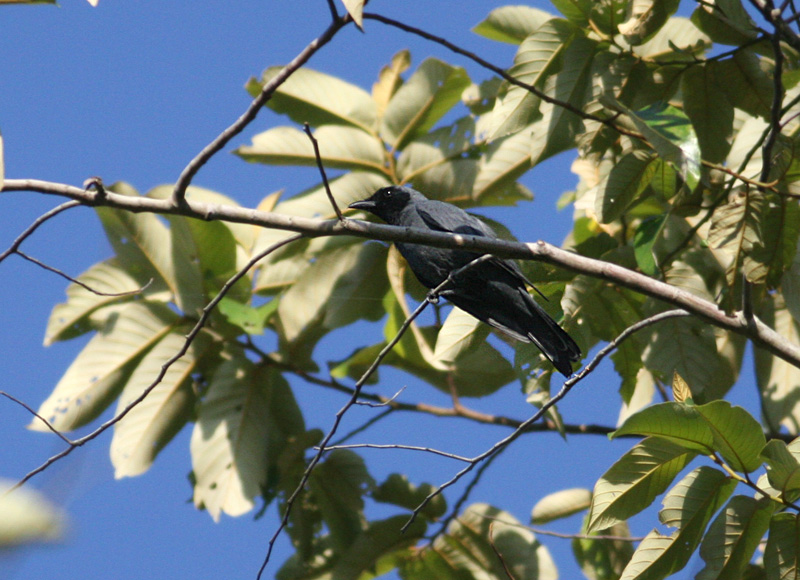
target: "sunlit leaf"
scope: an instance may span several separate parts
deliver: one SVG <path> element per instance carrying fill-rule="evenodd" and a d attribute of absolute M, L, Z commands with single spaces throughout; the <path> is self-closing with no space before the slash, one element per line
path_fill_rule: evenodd
<path fill-rule="evenodd" d="M 377 105 L 379 116 L 382 116 L 385 109 L 391 99 L 395 93 L 403 83 L 402 74 L 409 68 L 411 61 L 410 53 L 406 48 L 396 53 L 392 58 L 391 63 L 383 67 L 380 72 L 378 79 L 372 87 L 372 96 Z"/>
<path fill-rule="evenodd" d="M 656 35 L 643 44 L 633 47 L 634 54 L 654 62 L 661 60 L 695 62 L 711 44 L 711 40 L 689 20 L 681 17 L 672 17 L 660 28 Z"/>
<path fill-rule="evenodd" d="M 195 338 L 184 355 L 169 366 L 160 382 L 114 426 L 114 434 L 110 447 L 111 460 L 115 470 L 115 478 L 138 476 L 148 470 L 158 453 L 182 428 L 191 417 L 196 400 L 192 377 L 212 343 L 210 336 L 202 331 Z M 167 361 L 181 351 L 187 339 L 185 335 L 189 328 L 183 327 L 180 332 L 174 330 L 163 337 L 145 354 L 128 379 L 117 403 L 117 413 L 121 412 L 153 385 Z"/>
<path fill-rule="evenodd" d="M 8 554 L 10 550 L 26 544 L 58 540 L 63 534 L 67 519 L 64 513 L 39 493 L 25 487 L 11 491 L 12 482 L 0 478 L 0 511 L 3 515 L 0 525 L 0 548 Z"/>
<path fill-rule="evenodd" d="M 410 78 L 396 92 L 386 107 L 381 123 L 381 137 L 395 150 L 402 149 L 408 141 L 430 130 L 438 120 L 460 101 L 461 93 L 471 83 L 464 68 L 455 67 L 433 58 L 429 58 L 424 61 Z"/>
<path fill-rule="evenodd" d="M 702 418 L 696 407 L 686 405 L 678 403 L 667 402 L 648 407 L 629 417 L 622 426 L 613 433 L 613 437 L 634 434 L 663 438 L 684 448 L 702 453 L 709 454 L 714 450 L 714 438 L 711 428 Z"/>
<path fill-rule="evenodd" d="M 667 20 L 678 8 L 679 0 L 634 0 L 628 7 L 627 20 L 619 25 L 619 32 L 624 36 L 626 41 L 632 46 L 641 44 L 653 36 L 665 24 Z"/>
<path fill-rule="evenodd" d="M 775 504 L 771 500 L 764 498 L 757 500 L 751 497 L 738 495 L 733 497 L 712 523 L 701 544 L 700 554 L 707 565 L 695 576 L 699 580 L 738 580 L 768 528 Z"/>
<path fill-rule="evenodd" d="M 89 342 L 71 364 L 50 395 L 41 405 L 38 412 L 59 431 L 68 431 L 86 424 L 98 416 L 119 393 L 133 370 L 131 366 L 172 328 L 178 316 L 166 307 L 152 303 L 134 302 L 113 313 L 104 327 Z M 48 428 L 35 418 L 28 427 L 43 432 Z"/>
<path fill-rule="evenodd" d="M 589 531 L 602 530 L 625 520 L 651 505 L 657 496 L 665 490 L 676 476 L 696 454 L 683 447 L 659 438 L 648 437 L 634 447 L 620 458 L 596 483 L 590 514 Z"/>
<path fill-rule="evenodd" d="M 585 510 L 591 505 L 591 500 L 592 494 L 590 490 L 583 488 L 573 488 L 559 491 L 548 495 L 539 500 L 534 506 L 531 513 L 531 522 L 536 525 L 547 523 L 554 520 L 564 518 Z"/>
<path fill-rule="evenodd" d="M 547 21 L 551 19 L 554 15 L 532 7 L 519 5 L 521 6 L 503 6 L 492 10 L 486 18 L 472 29 L 472 32 L 493 40 L 519 45 L 527 37 Z"/>
<path fill-rule="evenodd" d="M 299 124 L 307 122 L 314 127 L 327 124 L 345 124 L 354 126 L 368 132 L 374 131 L 377 124 L 377 112 L 376 105 L 369 94 L 359 87 L 332 76 L 305 67 L 296 70 L 274 93 L 266 105 L 278 113 L 285 114 Z M 271 67 L 264 72 L 261 80 L 250 79 L 245 87 L 254 96 L 261 93 L 262 87 L 279 73 L 282 67 Z"/>

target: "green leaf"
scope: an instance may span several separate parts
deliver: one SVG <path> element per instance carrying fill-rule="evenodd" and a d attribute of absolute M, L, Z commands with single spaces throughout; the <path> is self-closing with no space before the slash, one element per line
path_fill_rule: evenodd
<path fill-rule="evenodd" d="M 104 307 L 116 303 L 130 300 L 132 296 L 119 296 L 119 294 L 138 292 L 141 288 L 136 281 L 118 263 L 114 258 L 94 265 L 76 279 L 93 290 L 89 290 L 79 284 L 71 283 L 66 289 L 67 301 L 56 305 L 52 310 L 45 333 L 44 345 L 49 346 L 57 341 L 67 340 L 83 334 L 91 330 L 96 326 L 90 319 L 91 315 Z"/>
<path fill-rule="evenodd" d="M 800 433 L 800 406 L 796 398 L 797 388 L 800 383 L 800 369 L 769 352 L 764 349 L 756 348 L 754 354 L 757 385 L 761 399 L 762 412 L 770 431 L 777 433 L 782 426 L 794 435 Z M 772 296 L 766 296 L 759 312 L 759 318 L 786 340 L 794 344 L 800 343 L 800 327 L 797 321 L 790 313 L 783 296 L 796 300 L 790 295 L 788 287 L 784 287 L 783 295 L 777 293 Z"/>
<path fill-rule="evenodd" d="M 417 518 L 405 531 L 400 531 L 408 520 L 407 516 L 399 515 L 385 519 L 370 522 L 366 529 L 358 535 L 353 543 L 339 558 L 334 567 L 330 576 L 331 580 L 348 580 L 362 578 L 361 573 L 369 573 L 380 559 L 389 556 L 394 560 L 398 560 L 401 556 L 400 552 L 405 553 L 424 536 L 427 526 L 426 522 L 421 518 Z"/>
<path fill-rule="evenodd" d="M 696 577 L 699 580 L 739 580 L 768 527 L 775 505 L 768 497 L 757 500 L 751 497 L 738 495 L 733 497 L 711 525 L 700 546 L 700 555 L 707 564 Z"/>
<path fill-rule="evenodd" d="M 761 464 L 760 453 L 766 443 L 763 432 L 757 420 L 744 409 L 738 406 L 731 406 L 728 401 L 718 400 L 696 407 L 697 412 L 703 417 L 711 429 L 714 439 L 714 448 L 733 469 L 740 472 L 752 472 L 758 469 Z"/>
<path fill-rule="evenodd" d="M 527 37 L 553 16 L 546 12 L 532 7 L 519 5 L 521 6 L 503 6 L 492 10 L 486 18 L 472 29 L 472 32 L 489 39 L 519 45 Z"/>
<path fill-rule="evenodd" d="M 269 385 L 254 380 L 254 365 L 238 350 L 232 353 L 233 358 L 222 363 L 210 379 L 208 391 L 199 407 L 197 420 L 192 433 L 190 448 L 193 472 L 195 479 L 193 500 L 196 507 L 206 509 L 216 522 L 222 513 L 236 517 L 254 508 L 253 499 L 267 483 L 267 456 L 270 430 Z"/>
<path fill-rule="evenodd" d="M 330 330 L 347 325 L 359 319 L 377 320 L 383 316 L 382 299 L 389 287 L 385 271 L 385 248 L 377 244 L 362 244 L 358 243 L 343 247 L 324 254 L 306 269 L 288 291 L 281 297 L 277 313 L 282 338 L 286 343 L 284 352 L 290 357 L 297 353 L 304 360 L 311 356 L 310 350 L 317 339 Z"/>
<path fill-rule="evenodd" d="M 357 128 L 344 125 L 323 125 L 314 130 L 314 136 L 317 140 L 324 167 L 343 169 L 384 172 L 384 151 L 382 143 L 377 137 Z M 288 126 L 283 126 L 270 129 L 254 136 L 251 145 L 238 147 L 234 152 L 246 161 L 274 165 L 316 166 L 317 162 L 312 143 L 305 132 Z"/>
<path fill-rule="evenodd" d="M 630 416 L 621 427 L 611 434 L 612 438 L 634 434 L 665 439 L 686 449 L 710 455 L 714 450 L 714 437 L 711 429 L 701 416 L 696 407 L 670 402 L 650 406 Z"/>
<path fill-rule="evenodd" d="M 336 550 L 343 550 L 352 545 L 356 537 L 366 527 L 363 512 L 364 502 L 362 496 L 376 484 L 368 473 L 362 458 L 348 450 L 335 450 L 330 452 L 312 473 L 308 481 L 309 490 L 315 501 L 329 530 L 332 543 Z"/>
<path fill-rule="evenodd" d="M 730 150 L 733 131 L 734 111 L 733 106 L 718 85 L 713 66 L 695 66 L 688 68 L 682 76 L 682 89 L 684 97 L 684 111 L 691 121 L 698 140 L 703 159 L 716 163 L 722 163 Z"/>
<path fill-rule="evenodd" d="M 706 65 L 715 77 L 717 91 L 722 90 L 731 104 L 751 115 L 767 118 L 770 113 L 773 96 L 774 86 L 768 72 L 762 69 L 760 60 L 753 48 L 735 52 L 732 58 L 719 61 L 710 62 Z"/>
<path fill-rule="evenodd" d="M 434 491 L 434 487 L 427 483 L 416 486 L 409 482 L 406 475 L 393 473 L 372 492 L 372 499 L 379 502 L 395 505 L 405 508 L 411 511 L 415 509 Z M 446 513 L 447 505 L 443 494 L 438 494 L 425 505 L 420 514 L 430 519 L 438 519 Z"/>
<path fill-rule="evenodd" d="M 662 26 L 655 36 L 642 45 L 633 47 L 633 52 L 648 61 L 657 62 L 661 60 L 674 62 L 681 61 L 694 64 L 704 55 L 705 51 L 711 47 L 711 40 L 689 20 L 681 17 L 672 17 Z M 664 82 L 665 77 L 659 74 Z"/>
<path fill-rule="evenodd" d="M 601 223 L 610 223 L 622 216 L 647 187 L 655 174 L 657 167 L 654 161 L 654 157 L 649 152 L 641 150 L 635 150 L 624 155 L 608 174 L 595 201 L 595 211 Z"/>
<path fill-rule="evenodd" d="M 235 326 L 242 331 L 251 335 L 258 335 L 263 334 L 265 326 L 268 321 L 277 310 L 280 300 L 274 299 L 258 307 L 253 307 L 249 305 L 238 302 L 225 296 L 219 303 L 217 307 L 219 312 L 224 316 L 226 321 Z"/>
<path fill-rule="evenodd" d="M 343 124 L 355 126 L 366 132 L 374 132 L 377 125 L 377 111 L 376 104 L 368 93 L 359 87 L 332 76 L 304 67 L 294 72 L 273 94 L 266 106 L 278 113 L 287 115 L 294 121 L 300 124 L 307 122 L 314 127 L 329 124 L 339 125 Z M 263 73 L 261 81 L 254 79 L 248 81 L 246 88 L 253 97 L 260 94 L 263 86 L 281 71 L 283 67 L 271 67 Z"/>
<path fill-rule="evenodd" d="M 592 494 L 590 490 L 583 488 L 573 488 L 559 491 L 548 495 L 539 500 L 534 506 L 531 513 L 531 523 L 535 525 L 539 525 L 570 516 L 574 514 L 585 510 L 590 507 L 591 503 Z"/>
<path fill-rule="evenodd" d="M 648 437 L 635 446 L 618 460 L 596 483 L 589 520 L 588 531 L 603 530 L 617 523 L 622 522 L 651 505 L 655 498 L 666 489 L 674 478 L 696 454 L 683 447 L 659 438 Z"/>
<path fill-rule="evenodd" d="M 52 426 L 60 431 L 70 431 L 88 423 L 99 415 L 119 393 L 133 370 L 132 365 L 168 333 L 178 317 L 165 306 L 148 302 L 133 302 L 111 312 L 104 328 L 95 335 L 77 356 L 60 380 L 49 397 L 43 402 L 38 411 Z M 48 428 L 35 419 L 28 428 L 44 432 Z"/>
<path fill-rule="evenodd" d="M 469 86 L 470 80 L 465 70 L 460 67 L 454 67 L 438 59 L 427 58 L 403 86 L 399 88 L 387 105 L 381 120 L 380 134 L 394 151 L 402 149 L 408 141 L 429 131 L 441 117 L 460 101 L 462 91 Z"/>
<path fill-rule="evenodd" d="M 432 549 L 410 554 L 400 562 L 399 571 L 403 578 L 434 578 L 442 580 L 473 578 L 484 578 L 495 580 L 506 579 L 510 575 L 515 578 L 536 578 L 540 580 L 556 580 L 558 574 L 547 548 L 538 542 L 534 534 L 525 528 L 510 514 L 485 504 L 473 504 L 449 524 L 446 534 L 437 537 L 433 542 Z"/>
<path fill-rule="evenodd" d="M 800 515 L 786 512 L 774 515 L 770 521 L 768 537 L 764 555 L 764 564 L 769 578 L 777 578 L 784 579 L 797 578 L 800 573 Z"/>
<path fill-rule="evenodd" d="M 482 205 L 509 205 L 521 200 L 532 200 L 533 194 L 515 181 L 530 169 L 531 154 L 530 149 L 530 133 L 526 131 L 521 131 L 512 135 L 493 140 L 477 160 L 477 172 L 471 194 L 472 198 Z"/>
<path fill-rule="evenodd" d="M 347 12 L 352 18 L 355 23 L 360 29 L 363 28 L 363 9 L 367 0 L 342 0 L 343 3 Z"/>
<path fill-rule="evenodd" d="M 553 5 L 569 20 L 575 24 L 582 27 L 588 26 L 591 13 L 595 0 L 553 0 Z"/>
<path fill-rule="evenodd" d="M 619 580 L 622 571 L 630 559 L 634 551 L 632 542 L 624 539 L 630 537 L 630 533 L 627 523 L 621 523 L 599 533 L 591 534 L 587 537 L 572 539 L 572 546 L 576 561 L 580 566 L 585 576 L 590 580 Z M 585 533 L 587 518 L 585 518 L 582 531 Z M 604 536 L 612 536 L 618 539 L 610 539 Z M 593 535 L 600 536 L 595 539 Z"/>
<path fill-rule="evenodd" d="M 451 365 L 460 358 L 468 355 L 481 343 L 485 340 L 488 333 L 488 327 L 480 323 L 477 319 L 456 307 L 455 306 L 445 320 L 438 334 L 434 351 L 435 359 L 446 365 Z"/>
<path fill-rule="evenodd" d="M 523 41 L 518 50 L 509 74 L 523 83 L 542 88 L 546 77 L 558 71 L 562 63 L 562 54 L 578 31 L 575 26 L 562 19 L 551 19 L 543 24 Z M 491 128 L 488 132 L 492 139 L 516 132 L 527 126 L 540 115 L 539 108 L 540 98 L 524 88 L 504 83 L 499 93 L 494 109 L 491 114 Z"/>
<path fill-rule="evenodd" d="M 716 511 L 727 499 L 736 487 L 737 483 L 720 471 L 703 465 L 686 475 L 664 498 L 664 506 L 659 515 L 660 520 L 666 525 L 677 528 L 676 532 L 669 536 L 665 536 L 654 530 L 641 542 L 621 577 L 626 580 L 662 579 L 683 569 L 699 544 L 708 522 Z"/>
<path fill-rule="evenodd" d="M 701 157 L 697 137 L 688 118 L 684 112 L 670 105 L 662 103 L 634 112 L 616 102 L 617 107 L 623 112 L 628 115 L 638 131 L 644 136 L 655 151 L 662 159 L 670 163 L 686 182 L 692 191 L 698 183 L 700 176 L 700 165 Z"/>
<path fill-rule="evenodd" d="M 670 381 L 675 372 L 681 375 L 691 387 L 694 394 L 701 402 L 714 397 L 720 387 L 719 380 L 721 369 L 721 359 L 718 353 L 714 331 L 710 326 L 694 318 L 682 317 L 667 319 L 652 327 L 650 340 L 643 355 L 645 366 L 666 381 Z"/>
<path fill-rule="evenodd" d="M 158 453 L 182 428 L 191 417 L 196 403 L 196 398 L 192 376 L 213 343 L 208 334 L 201 332 L 195 338 L 184 355 L 169 366 L 160 382 L 114 426 L 114 434 L 109 448 L 116 479 L 139 475 L 148 470 Z M 185 345 L 188 327 L 173 330 L 162 338 L 145 354 L 127 381 L 117 404 L 117 415 L 121 412 L 154 383 L 166 362 L 177 354 Z"/>
<path fill-rule="evenodd" d="M 655 278 L 660 272 L 653 250 L 654 246 L 663 227 L 666 221 L 667 213 L 660 216 L 655 216 L 642 220 L 637 227 L 634 236 L 634 252 L 637 264 L 644 274 Z"/>
<path fill-rule="evenodd" d="M 716 43 L 737 46 L 751 41 L 758 36 L 758 28 L 743 6 L 741 0 L 709 0 L 698 5 L 691 17 L 693 23 Z"/>
<path fill-rule="evenodd" d="M 576 36 L 566 47 L 562 57 L 563 67 L 554 75 L 548 77 L 544 84 L 544 92 L 558 100 L 558 103 L 542 102 L 540 110 L 542 117 L 533 124 L 531 148 L 531 162 L 533 166 L 556 154 L 576 146 L 578 137 L 584 130 L 584 121 L 560 103 L 567 103 L 578 110 L 583 110 L 590 95 L 593 58 L 597 47 L 597 42 L 581 36 Z"/>
<path fill-rule="evenodd" d="M 770 485 L 779 492 L 782 500 L 791 502 L 800 497 L 800 462 L 783 441 L 775 439 L 768 442 L 761 453 L 762 458 L 766 461 L 767 474 Z"/>

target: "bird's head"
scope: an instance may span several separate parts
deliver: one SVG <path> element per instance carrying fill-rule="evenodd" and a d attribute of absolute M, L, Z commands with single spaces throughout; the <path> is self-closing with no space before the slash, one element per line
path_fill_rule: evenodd
<path fill-rule="evenodd" d="M 394 224 L 398 219 L 400 214 L 407 205 L 412 202 L 412 198 L 416 195 L 421 197 L 421 194 L 408 187 L 400 186 L 390 186 L 379 189 L 370 198 L 352 203 L 347 207 L 354 209 L 359 209 L 367 211 L 377 216 L 389 224 Z"/>

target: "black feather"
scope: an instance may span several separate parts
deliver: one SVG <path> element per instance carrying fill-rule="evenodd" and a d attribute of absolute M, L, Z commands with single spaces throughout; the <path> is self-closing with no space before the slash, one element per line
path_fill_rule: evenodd
<path fill-rule="evenodd" d="M 580 349 L 574 341 L 535 301 L 526 289 L 527 281 L 516 262 L 510 260 L 492 259 L 469 268 L 457 277 L 452 288 L 448 288 L 444 296 L 456 306 L 482 321 L 518 340 L 535 344 L 562 374 L 569 376 L 572 372 L 572 363 L 581 359 Z M 393 225 L 492 238 L 498 237 L 488 225 L 457 207 L 447 203 L 431 200 L 409 187 L 392 186 L 378 190 L 370 198 L 353 203 L 349 207 L 368 211 Z M 450 273 L 466 265 L 480 255 L 473 252 L 438 248 L 416 244 L 398 243 L 397 247 L 420 282 L 428 288 L 435 288 L 445 280 Z"/>

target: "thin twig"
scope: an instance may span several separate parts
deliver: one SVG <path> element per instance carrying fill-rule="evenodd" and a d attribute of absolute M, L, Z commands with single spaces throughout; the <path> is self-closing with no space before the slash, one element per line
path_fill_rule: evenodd
<path fill-rule="evenodd" d="M 24 230 L 0 256 L 0 263 L 11 254 L 16 253 L 21 244 L 31 235 L 35 232 L 37 228 L 50 219 L 67 210 L 83 204 L 79 201 L 75 200 L 71 200 L 61 204 L 38 217 L 33 223 Z"/>
<path fill-rule="evenodd" d="M 310 125 L 306 122 L 304 125 L 304 130 L 312 143 L 318 168 L 321 174 L 324 187 L 327 196 L 334 210 L 338 220 L 342 221 L 345 219 L 332 193 L 321 156 L 318 142 L 311 132 Z"/>
<path fill-rule="evenodd" d="M 20 487 L 37 474 L 43 471 L 51 464 L 70 454 L 75 449 L 94 439 L 125 417 L 130 411 L 138 405 L 160 384 L 170 367 L 187 353 L 194 340 L 204 326 L 212 311 L 225 296 L 234 284 L 238 282 L 249 270 L 265 257 L 282 247 L 303 237 L 301 234 L 296 234 L 278 242 L 261 252 L 253 258 L 224 284 L 217 295 L 205 306 L 196 324 L 186 336 L 183 346 L 161 366 L 158 374 L 148 386 L 119 413 L 85 436 L 71 442 L 69 446 L 59 453 L 51 457 L 37 468 L 29 472 L 8 491 L 12 491 Z"/>
<path fill-rule="evenodd" d="M 41 422 L 52 432 L 69 445 L 73 445 L 73 442 L 57 429 L 48 421 L 24 402 L 10 394 L 4 391 L 0 391 L 0 395 L 5 397 L 21 406 Z"/>
<path fill-rule="evenodd" d="M 382 449 L 395 449 L 425 452 L 464 462 L 471 462 L 470 458 L 428 447 L 415 446 L 400 444 L 377 444 L 365 443 L 363 444 L 344 444 L 346 445 L 337 444 L 326 447 L 326 452 L 338 449 L 355 449 L 359 448 Z M 314 448 L 319 450 L 319 447 Z"/>
<path fill-rule="evenodd" d="M 321 48 L 330 41 L 339 30 L 351 21 L 350 15 L 346 15 L 341 18 L 335 17 L 332 22 L 324 32 L 309 44 L 290 62 L 265 84 L 258 96 L 252 101 L 245 112 L 231 125 L 206 146 L 202 150 L 183 170 L 176 183 L 172 196 L 172 203 L 177 206 L 182 205 L 185 201 L 186 190 L 197 173 L 204 165 L 232 139 L 247 127 L 256 117 L 260 110 L 276 91 L 295 71 L 301 67 Z"/>
<path fill-rule="evenodd" d="M 22 258 L 33 263 L 46 270 L 56 274 L 62 277 L 68 281 L 79 286 L 96 295 L 108 297 L 122 297 L 140 294 L 150 286 L 153 282 L 152 278 L 143 286 L 135 290 L 116 293 L 106 293 L 93 288 L 80 280 L 72 277 L 61 270 L 45 263 L 25 253 L 20 250 L 16 250 L 16 254 Z"/>
<path fill-rule="evenodd" d="M 490 545 L 496 556 L 500 562 L 503 568 L 504 572 L 509 580 L 516 580 L 508 566 L 499 550 L 496 546 L 494 542 L 493 534 L 494 522 L 491 522 L 489 526 L 488 540 Z"/>
<path fill-rule="evenodd" d="M 454 484 L 481 462 L 495 454 L 507 446 L 521 435 L 529 425 L 535 422 L 540 418 L 552 407 L 566 396 L 575 384 L 579 382 L 594 370 L 602 360 L 617 348 L 620 343 L 639 330 L 651 325 L 669 318 L 687 316 L 691 315 L 683 310 L 669 310 L 655 315 L 638 322 L 624 330 L 620 335 L 599 351 L 595 357 L 578 372 L 566 380 L 557 394 L 544 403 L 540 409 L 510 434 L 497 442 L 490 448 L 472 459 L 470 463 L 456 474 L 449 480 L 430 493 L 414 510 L 402 529 L 404 532 L 412 524 L 421 510 L 435 497 Z"/>

